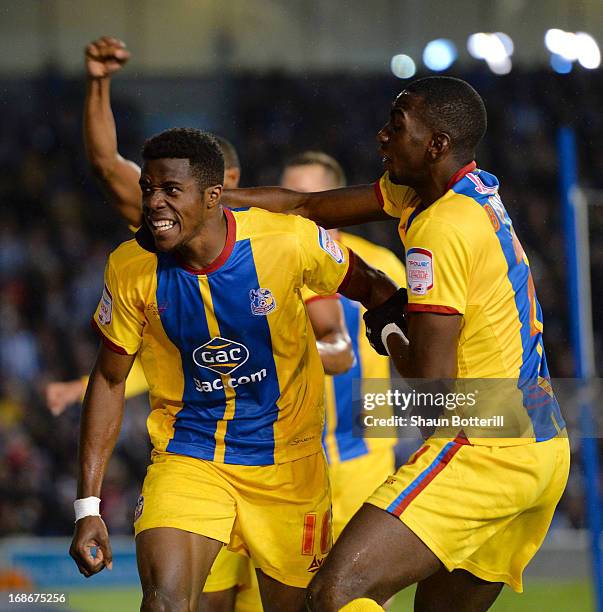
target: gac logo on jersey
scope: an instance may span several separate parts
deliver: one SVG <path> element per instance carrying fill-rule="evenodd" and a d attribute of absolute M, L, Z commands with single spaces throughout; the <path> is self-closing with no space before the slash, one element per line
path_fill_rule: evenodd
<path fill-rule="evenodd" d="M 433 266 L 433 255 L 430 250 L 422 248 L 412 248 L 407 251 L 406 263 L 408 287 L 411 293 L 417 295 L 424 295 L 433 288 L 434 281 Z"/>
<path fill-rule="evenodd" d="M 243 344 L 227 339 L 218 336 L 213 338 L 208 342 L 195 349 L 192 356 L 195 363 L 202 368 L 206 368 L 219 374 L 229 374 L 233 372 L 247 361 L 249 357 L 249 351 Z"/>
<path fill-rule="evenodd" d="M 257 289 L 252 289 L 249 293 L 251 309 L 252 314 L 258 316 L 264 316 L 276 309 L 276 301 L 270 290 L 266 288 L 259 288 Z"/>
<path fill-rule="evenodd" d="M 212 381 L 202 380 L 198 378 L 193 378 L 194 385 L 196 390 L 201 393 L 210 393 L 214 391 L 222 391 L 226 388 L 236 389 L 238 386 L 260 382 L 267 377 L 267 372 L 266 368 L 263 368 L 256 372 L 238 377 L 228 377 L 224 382 L 222 378 L 217 378 Z"/>

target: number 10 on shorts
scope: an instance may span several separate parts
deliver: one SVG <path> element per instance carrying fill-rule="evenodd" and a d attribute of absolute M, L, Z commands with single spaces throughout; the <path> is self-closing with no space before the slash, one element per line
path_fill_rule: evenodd
<path fill-rule="evenodd" d="M 302 544 L 302 554 L 310 556 L 314 555 L 316 551 L 314 552 L 318 519 L 318 513 L 306 513 L 304 517 Z M 328 510 L 322 517 L 320 528 L 320 554 L 325 555 L 330 551 L 332 544 L 331 510 Z"/>

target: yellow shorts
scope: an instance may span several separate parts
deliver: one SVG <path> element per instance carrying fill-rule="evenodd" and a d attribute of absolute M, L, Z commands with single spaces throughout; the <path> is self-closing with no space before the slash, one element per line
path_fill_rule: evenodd
<path fill-rule="evenodd" d="M 385 479 L 395 471 L 395 460 L 393 447 L 376 449 L 364 455 L 342 462 L 329 464 L 333 507 L 333 532 L 335 541 L 345 526 L 366 500 Z"/>
<path fill-rule="evenodd" d="M 258 581 L 256 576 L 255 569 L 251 567 L 252 572 L 250 575 L 250 583 L 239 587 L 236 598 L 234 608 L 235 612 L 263 612 L 263 607 L 260 594 Z"/>
<path fill-rule="evenodd" d="M 392 448 L 379 448 L 365 455 L 343 462 L 329 465 L 329 471 L 333 502 L 333 531 L 335 539 L 366 499 L 383 481 L 386 477 L 395 471 L 394 453 Z M 224 590 L 237 586 L 238 590 L 235 608 L 236 612 L 257 612 L 262 610 L 258 584 L 254 569 L 249 559 L 224 549 L 219 554 L 213 566 L 204 588 L 205 592 Z"/>
<path fill-rule="evenodd" d="M 251 582 L 251 573 L 254 569 L 249 557 L 229 551 L 225 546 L 220 551 L 213 564 L 205 584 L 203 592 L 214 592 L 226 590 L 236 587 L 247 587 Z"/>
<path fill-rule="evenodd" d="M 220 591 L 236 588 L 237 592 L 235 602 L 235 612 L 262 612 L 263 608 L 260 595 L 258 582 L 254 566 L 250 558 L 230 551 L 224 547 L 218 555 L 211 569 L 203 590 L 205 593 Z"/>
<path fill-rule="evenodd" d="M 477 446 L 462 442 L 431 438 L 391 477 L 366 501 L 395 515 L 420 538 L 450 571 L 461 567 L 483 580 L 506 583 L 517 592 L 522 592 L 522 572 L 541 545 L 567 481 L 570 456 L 567 436 L 562 435 L 549 441 L 505 447 Z"/>
<path fill-rule="evenodd" d="M 250 556 L 256 566 L 269 576 L 287 585 L 305 588 L 332 546 L 331 499 L 326 461 L 322 452 L 285 463 L 265 466 L 251 466 L 222 464 L 165 452 L 154 452 L 144 482 L 134 524 L 136 535 L 150 528 L 171 527 L 206 536 L 226 543 L 231 551 Z"/>
<path fill-rule="evenodd" d="M 263 608 L 255 568 L 250 558 L 230 551 L 224 547 L 215 560 L 205 584 L 203 591 L 207 593 L 226 590 L 236 587 L 235 612 L 262 612 Z"/>

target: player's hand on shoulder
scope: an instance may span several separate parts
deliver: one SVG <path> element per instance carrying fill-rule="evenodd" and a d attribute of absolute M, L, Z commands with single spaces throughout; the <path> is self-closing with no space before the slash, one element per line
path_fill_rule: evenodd
<path fill-rule="evenodd" d="M 124 42 L 118 39 L 110 37 L 102 37 L 86 45 L 85 51 L 85 63 L 88 76 L 94 79 L 99 79 L 109 77 L 119 70 L 130 59 L 130 52 L 128 51 Z"/>
<path fill-rule="evenodd" d="M 69 552 L 82 575 L 89 577 L 99 572 L 106 567 L 110 570 L 112 569 L 112 554 L 107 527 L 100 516 L 85 516 L 76 522 L 75 530 Z M 92 556 L 92 550 L 96 546 L 96 555 Z"/>
<path fill-rule="evenodd" d="M 407 293 L 405 289 L 401 288 L 385 302 L 379 306 L 365 312 L 363 316 L 366 328 L 366 335 L 369 342 L 374 350 L 381 355 L 388 356 L 389 352 L 386 347 L 387 341 L 387 337 L 391 334 L 399 336 L 403 344 L 408 344 L 407 334 L 408 332 L 404 312 L 405 307 L 407 303 Z"/>

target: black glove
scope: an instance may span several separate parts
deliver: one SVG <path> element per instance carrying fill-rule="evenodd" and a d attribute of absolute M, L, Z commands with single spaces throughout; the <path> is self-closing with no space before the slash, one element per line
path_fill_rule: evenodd
<path fill-rule="evenodd" d="M 363 316 L 366 328 L 366 335 L 373 349 L 378 353 L 385 356 L 390 356 L 385 345 L 385 337 L 391 333 L 398 333 L 408 342 L 406 337 L 407 329 L 404 313 L 404 308 L 408 301 L 406 289 L 401 288 L 385 302 L 379 306 L 365 312 Z"/>

